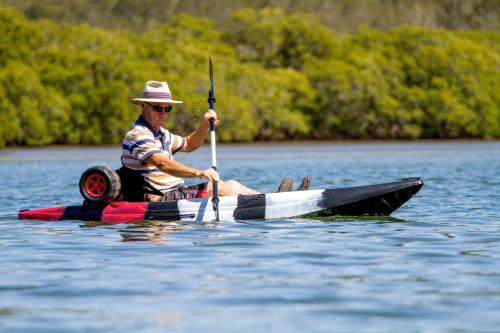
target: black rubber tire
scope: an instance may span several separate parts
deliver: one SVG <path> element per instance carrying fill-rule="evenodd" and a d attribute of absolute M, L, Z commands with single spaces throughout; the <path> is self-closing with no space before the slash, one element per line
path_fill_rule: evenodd
<path fill-rule="evenodd" d="M 120 178 L 116 171 L 106 166 L 93 166 L 85 171 L 80 178 L 79 187 L 80 192 L 86 202 L 94 204 L 104 204 L 113 201 L 120 194 L 121 188 L 121 183 Z"/>

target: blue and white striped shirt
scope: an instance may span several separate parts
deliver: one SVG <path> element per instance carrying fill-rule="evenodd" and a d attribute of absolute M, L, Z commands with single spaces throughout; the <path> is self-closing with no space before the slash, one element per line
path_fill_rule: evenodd
<path fill-rule="evenodd" d="M 174 154 L 179 151 L 184 149 L 186 145 L 186 141 L 184 137 L 172 134 L 167 130 L 161 127 L 157 132 L 152 128 L 142 116 L 139 116 L 125 136 L 122 147 L 122 164 L 126 167 L 131 169 L 140 171 L 146 181 L 158 190 L 163 191 L 177 187 L 184 184 L 184 179 L 167 174 L 161 171 L 155 166 L 144 161 L 149 157 L 157 153 L 164 154 L 167 158 L 172 159 Z"/>

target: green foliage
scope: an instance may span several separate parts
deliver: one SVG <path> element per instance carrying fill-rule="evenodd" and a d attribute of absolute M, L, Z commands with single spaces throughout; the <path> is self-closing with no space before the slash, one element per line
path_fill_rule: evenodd
<path fill-rule="evenodd" d="M 309 13 L 313 15 L 328 27 L 337 31 L 355 31 L 361 24 L 376 29 L 385 30 L 407 24 L 433 28 L 442 28 L 464 30 L 471 29 L 500 30 L 500 4 L 498 0 L 337 0 L 267 0 L 263 1 L 247 0 L 223 0 L 211 1 L 189 0 L 176 1 L 170 0 L 46 0 L 0 0 L 0 5 L 6 5 L 15 7 L 31 19 L 50 19 L 60 22 L 87 23 L 93 26 L 109 29 L 122 29 L 138 32 L 148 30 L 164 23 L 173 17 L 183 13 L 198 17 L 210 17 L 219 27 L 231 31 L 234 27 L 228 20 L 232 13 L 244 7 L 250 7 L 256 10 L 271 6 L 281 8 L 286 15 Z"/>
<path fill-rule="evenodd" d="M 332 53 L 334 47 L 333 32 L 324 27 L 315 17 L 298 15 L 286 16 L 280 8 L 265 8 L 259 12 L 249 7 L 235 12 L 234 17 L 236 28 L 227 33 L 227 40 L 237 48 L 239 57 L 244 61 L 256 61 L 267 67 L 291 67 L 297 69 L 301 69 L 305 63 L 314 59 L 328 58 Z"/>
<path fill-rule="evenodd" d="M 499 68 L 500 62 L 499 53 L 492 50 L 487 46 L 462 38 L 458 34 L 442 30 L 432 30 L 407 26 L 383 33 L 364 28 L 342 39 L 341 46 L 330 59 L 311 64 L 305 71 L 320 96 L 315 121 L 320 137 L 349 138 L 448 138 L 470 137 L 498 138 L 500 134 L 499 121 L 499 94 L 500 83 Z"/>
<path fill-rule="evenodd" d="M 385 32 L 362 27 L 352 33 L 340 35 L 330 30 L 311 15 L 299 14 L 288 15 L 278 8 L 242 9 L 234 13 L 231 30 L 221 32 L 210 19 L 183 15 L 174 16 L 169 21 L 141 34 L 103 30 L 84 25 L 60 24 L 50 21 L 30 21 L 14 10 L 0 7 L 0 145 L 95 144 L 119 143 L 140 110 L 128 101 L 140 94 L 145 80 L 167 80 L 176 99 L 184 100 L 171 115 L 167 124 L 180 134 L 188 134 L 196 127 L 207 108 L 206 96 L 208 88 L 207 56 L 211 55 L 215 63 L 217 109 L 222 122 L 218 130 L 219 139 L 224 142 L 263 140 L 359 138 L 397 139 L 440 138 L 500 138 L 500 34 L 492 31 L 475 31 L 461 32 L 405 26 Z"/>
<path fill-rule="evenodd" d="M 434 31 L 431 35 L 428 30 L 409 27 L 405 27 L 391 33 L 395 38 L 394 43 L 400 50 L 400 60 L 405 76 L 402 83 L 409 87 L 418 87 L 425 90 L 420 99 L 413 101 L 424 114 L 421 125 L 423 129 L 422 136 L 436 138 L 451 137 L 482 137 L 487 138 L 498 137 L 500 133 L 500 108 L 500 97 L 498 93 L 500 86 L 500 54 L 483 45 L 461 38 L 456 34 L 445 31 Z M 401 99 L 405 99 L 404 94 Z"/>

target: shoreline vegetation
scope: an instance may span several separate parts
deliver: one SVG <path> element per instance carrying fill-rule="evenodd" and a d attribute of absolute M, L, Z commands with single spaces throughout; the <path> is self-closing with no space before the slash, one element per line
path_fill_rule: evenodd
<path fill-rule="evenodd" d="M 297 145 L 301 146 L 316 145 L 384 145 L 399 144 L 418 145 L 427 144 L 431 145 L 436 144 L 461 144 L 500 143 L 500 139 L 463 138 L 455 139 L 353 139 L 331 140 L 284 140 L 276 141 L 222 142 L 216 144 L 221 147 L 268 146 L 284 146 Z M 110 143 L 106 144 L 91 145 L 85 144 L 55 144 L 30 146 L 24 145 L 11 145 L 3 148 L 3 151 L 16 150 L 51 149 L 57 150 L 60 149 L 87 149 L 112 148 L 121 149 L 121 145 L 117 143 Z M 200 146 L 210 149 L 210 144 L 208 139 Z"/>
<path fill-rule="evenodd" d="M 225 27 L 209 19 L 178 13 L 144 31 L 121 29 L 106 30 L 79 23 L 59 22 L 43 18 L 31 19 L 16 9 L 0 6 L 0 148 L 8 146 L 87 145 L 118 144 L 140 111 L 128 101 L 141 93 L 144 82 L 151 79 L 168 81 L 175 97 L 186 102 L 174 110 L 165 126 L 170 128 L 175 121 L 175 132 L 182 135 L 192 131 L 207 108 L 206 96 L 208 89 L 207 60 L 209 54 L 214 61 L 218 112 L 222 121 L 217 134 L 219 142 L 300 142 L 306 140 L 347 143 L 353 140 L 389 140 L 500 139 L 500 32 L 492 30 L 449 30 L 405 25 L 383 30 L 361 26 L 352 31 L 337 32 L 310 13 L 288 13 L 277 7 L 235 9 Z"/>

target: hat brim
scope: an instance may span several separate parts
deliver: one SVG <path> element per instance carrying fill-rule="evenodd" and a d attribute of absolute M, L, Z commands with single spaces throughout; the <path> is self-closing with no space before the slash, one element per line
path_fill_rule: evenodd
<path fill-rule="evenodd" d="M 165 103 L 178 104 L 183 103 L 183 101 L 179 101 L 170 99 L 166 99 L 150 98 L 135 98 L 131 100 L 132 105 L 133 104 L 139 105 L 143 102 L 161 103 Z"/>

